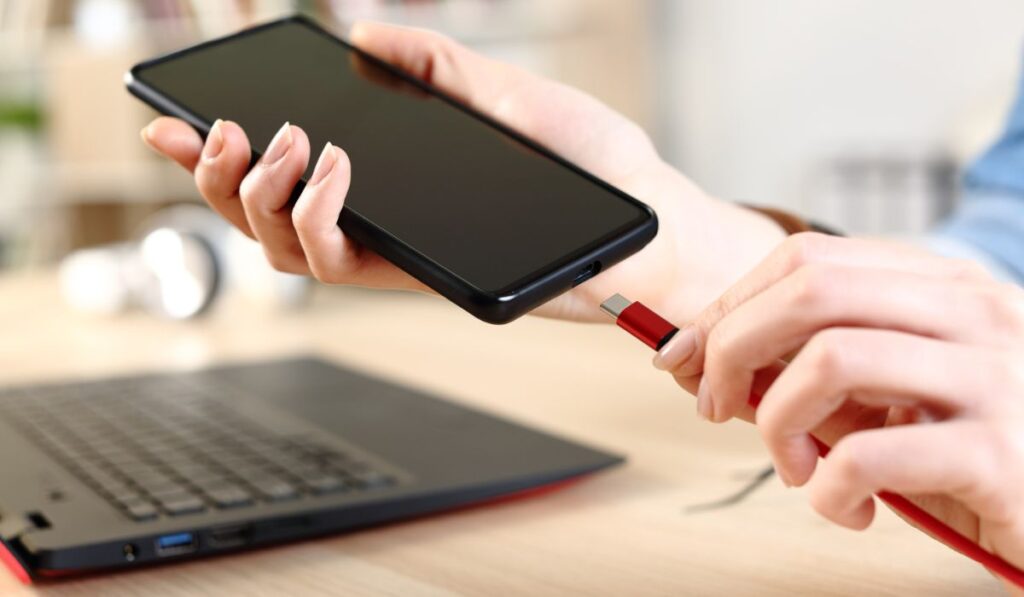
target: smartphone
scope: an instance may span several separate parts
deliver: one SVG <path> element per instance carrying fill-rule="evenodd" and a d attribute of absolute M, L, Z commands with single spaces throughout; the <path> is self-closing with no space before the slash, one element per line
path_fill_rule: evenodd
<path fill-rule="evenodd" d="M 346 150 L 352 163 L 352 182 L 338 223 L 346 235 L 391 262 L 475 316 L 490 323 L 506 323 L 592 277 L 642 248 L 657 232 L 657 217 L 648 206 L 439 90 L 351 45 L 304 17 L 289 17 L 140 63 L 125 76 L 128 91 L 162 113 L 186 120 L 205 137 L 216 118 L 235 121 L 246 130 L 253 148 L 263 148 L 286 120 L 305 129 L 314 152 L 328 141 Z M 308 180 L 315 162 L 315 155 L 302 179 Z"/>

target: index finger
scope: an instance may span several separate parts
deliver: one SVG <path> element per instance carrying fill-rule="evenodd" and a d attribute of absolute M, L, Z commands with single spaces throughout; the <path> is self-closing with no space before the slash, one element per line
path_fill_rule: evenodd
<path fill-rule="evenodd" d="M 193 172 L 199 160 L 204 143 L 199 133 L 190 125 L 182 120 L 171 117 L 163 116 L 155 119 L 141 131 L 141 137 L 146 144 L 156 151 L 172 159 L 188 171 Z"/>

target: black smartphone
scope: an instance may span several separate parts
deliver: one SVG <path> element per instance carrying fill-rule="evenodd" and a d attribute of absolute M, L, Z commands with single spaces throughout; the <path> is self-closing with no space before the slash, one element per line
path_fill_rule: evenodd
<path fill-rule="evenodd" d="M 339 223 L 345 233 L 480 319 L 493 323 L 506 323 L 592 277 L 643 247 L 657 234 L 657 217 L 649 207 L 454 98 L 349 44 L 303 17 L 289 17 L 138 64 L 125 77 L 130 92 L 162 113 L 184 119 L 205 136 L 217 118 L 235 121 L 245 129 L 254 148 L 263 148 L 286 120 L 305 129 L 314 151 L 329 141 L 347 151 L 352 164 L 352 182 Z M 307 180 L 315 161 L 314 155 L 302 180 Z"/>

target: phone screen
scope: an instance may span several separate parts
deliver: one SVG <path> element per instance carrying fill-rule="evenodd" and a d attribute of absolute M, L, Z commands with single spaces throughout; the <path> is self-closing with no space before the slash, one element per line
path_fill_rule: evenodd
<path fill-rule="evenodd" d="M 346 151 L 352 163 L 352 182 L 345 206 L 476 288 L 488 291 L 503 290 L 650 218 L 650 214 L 637 202 L 515 139 L 481 119 L 366 58 L 327 35 L 301 22 L 288 21 L 168 57 L 135 70 L 134 76 L 208 123 L 218 118 L 235 121 L 244 128 L 254 149 L 262 150 L 286 120 L 305 129 L 310 139 L 312 154 L 306 176 L 310 175 L 318 153 L 328 140 Z"/>

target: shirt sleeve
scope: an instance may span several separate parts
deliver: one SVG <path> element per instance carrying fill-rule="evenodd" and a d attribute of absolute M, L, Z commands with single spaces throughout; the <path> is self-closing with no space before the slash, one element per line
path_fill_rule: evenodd
<path fill-rule="evenodd" d="M 1022 77 L 1016 100 L 1008 118 L 1002 136 L 968 168 L 963 178 L 964 192 L 962 201 L 950 218 L 941 224 L 927 240 L 928 245 L 936 252 L 944 255 L 974 259 L 986 265 L 997 277 L 1024 285 L 1024 75 Z"/>

